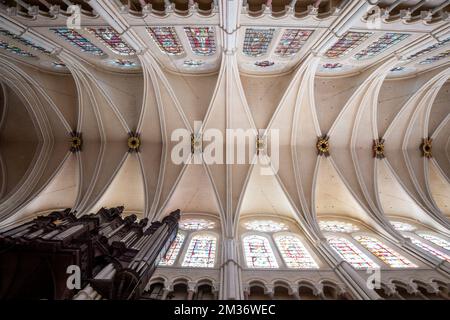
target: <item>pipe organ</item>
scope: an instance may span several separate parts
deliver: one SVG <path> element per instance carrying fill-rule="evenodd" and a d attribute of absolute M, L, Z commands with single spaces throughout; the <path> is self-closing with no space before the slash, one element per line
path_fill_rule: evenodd
<path fill-rule="evenodd" d="M 51 213 L 46 216 L 39 216 L 33 220 L 0 232 L 0 299 L 125 299 L 141 299 L 145 287 L 160 261 L 177 235 L 180 210 L 176 210 L 160 221 L 148 223 L 148 219 L 137 220 L 136 214 L 122 217 L 123 207 L 109 208 L 102 208 L 96 213 L 78 217 L 69 209 Z"/>

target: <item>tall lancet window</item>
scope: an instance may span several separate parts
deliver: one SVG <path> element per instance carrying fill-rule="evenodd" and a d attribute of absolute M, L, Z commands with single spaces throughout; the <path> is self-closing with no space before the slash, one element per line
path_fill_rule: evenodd
<path fill-rule="evenodd" d="M 276 55 L 284 57 L 295 55 L 301 48 L 306 42 L 312 33 L 313 31 L 308 30 L 294 29 L 286 29 L 283 34 L 276 48 L 275 53 Z"/>
<path fill-rule="evenodd" d="M 376 41 L 371 44 L 366 48 L 357 53 L 354 57 L 358 60 L 367 59 L 375 56 L 385 51 L 398 43 L 409 36 L 408 34 L 398 33 L 387 33 L 382 36 Z"/>
<path fill-rule="evenodd" d="M 119 34 L 111 27 L 98 27 L 96 28 L 88 28 L 88 31 L 94 34 L 96 37 L 98 39 L 115 53 L 121 55 L 131 55 L 135 53 L 133 49 L 128 46 L 121 38 Z"/>
<path fill-rule="evenodd" d="M 275 29 L 273 28 L 268 29 L 252 28 L 247 28 L 244 39 L 243 48 L 243 53 L 248 56 L 256 57 L 264 55 L 267 51 L 270 44 L 272 40 Z"/>
<path fill-rule="evenodd" d="M 358 32 L 348 31 L 325 53 L 325 56 L 329 58 L 337 58 L 341 57 L 345 55 L 358 46 L 369 37 L 373 33 L 367 32 Z"/>
<path fill-rule="evenodd" d="M 215 39 L 214 28 L 212 27 L 184 27 L 185 31 L 190 43 L 192 51 L 197 55 L 201 55 L 206 56 L 213 55 L 216 51 Z"/>
<path fill-rule="evenodd" d="M 342 237 L 328 237 L 328 242 L 333 249 L 346 261 L 351 264 L 354 268 L 358 269 L 371 268 L 378 268 L 379 266 L 374 262 L 366 255 L 362 252 L 354 245 L 348 240 Z"/>
<path fill-rule="evenodd" d="M 210 268 L 214 267 L 216 251 L 216 245 L 217 241 L 216 237 L 210 234 L 198 234 L 193 236 L 190 242 L 182 264 L 183 267 L 191 267 Z"/>
<path fill-rule="evenodd" d="M 353 238 L 366 248 L 373 254 L 388 265 L 393 268 L 413 268 L 417 266 L 404 257 L 394 250 L 387 246 L 376 238 L 363 235 L 358 235 Z"/>
<path fill-rule="evenodd" d="M 439 246 L 445 249 L 450 249 L 450 243 L 440 238 L 425 232 L 415 231 L 419 228 L 411 224 L 399 221 L 390 221 L 390 222 L 396 230 L 401 232 L 402 236 L 411 239 L 412 243 L 431 254 L 442 260 L 446 260 L 450 262 L 450 255 L 443 250 L 436 248 L 435 249 L 435 245 Z M 419 236 L 423 238 L 426 242 L 421 239 L 419 241 Z M 447 245 L 447 248 L 444 247 Z"/>
<path fill-rule="evenodd" d="M 179 55 L 185 52 L 184 51 L 183 47 L 177 35 L 175 28 L 171 26 L 156 26 L 154 27 L 148 27 L 147 29 L 152 38 L 157 44 L 162 51 L 170 55 Z"/>
<path fill-rule="evenodd" d="M 405 237 L 410 238 L 413 244 L 414 244 L 426 251 L 437 257 L 442 260 L 447 260 L 449 263 L 450 261 L 450 256 L 446 254 L 441 251 L 436 249 L 429 245 L 411 236 L 407 235 L 405 235 Z"/>
<path fill-rule="evenodd" d="M 172 243 L 166 254 L 160 262 L 159 265 L 162 266 L 169 266 L 173 265 L 178 255 L 183 244 L 185 238 L 184 234 L 180 233 L 178 233 L 175 239 Z"/>
<path fill-rule="evenodd" d="M 254 235 L 251 235 L 244 237 L 243 241 L 244 247 L 244 252 L 246 260 L 247 266 L 250 268 L 278 268 L 278 264 L 275 258 L 273 251 L 267 238 L 262 236 Z"/>
<path fill-rule="evenodd" d="M 429 241 L 445 249 L 450 251 L 450 242 L 445 240 L 441 238 L 427 233 L 417 232 L 418 235 L 424 239 Z"/>
<path fill-rule="evenodd" d="M 49 29 L 58 35 L 74 46 L 79 48 L 81 51 L 100 56 L 105 54 L 104 52 L 76 31 L 65 27 L 60 27 L 56 28 L 51 28 Z"/>
<path fill-rule="evenodd" d="M 279 235 L 275 237 L 275 241 L 286 265 L 290 268 L 318 268 L 317 264 L 312 257 L 298 237 L 291 235 Z"/>

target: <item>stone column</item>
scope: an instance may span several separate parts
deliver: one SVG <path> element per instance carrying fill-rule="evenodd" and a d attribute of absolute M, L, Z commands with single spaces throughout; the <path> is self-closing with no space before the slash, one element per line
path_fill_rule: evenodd
<path fill-rule="evenodd" d="M 228 300 L 232 300 L 243 299 L 244 297 L 241 280 L 241 268 L 237 261 L 238 254 L 237 249 L 237 241 L 232 238 L 225 238 L 222 244 L 223 246 L 223 260 L 224 262 L 221 267 L 221 289 L 219 299 Z"/>

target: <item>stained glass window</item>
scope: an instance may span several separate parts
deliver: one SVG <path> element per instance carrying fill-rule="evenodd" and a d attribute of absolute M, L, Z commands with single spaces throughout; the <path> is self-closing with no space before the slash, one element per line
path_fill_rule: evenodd
<path fill-rule="evenodd" d="M 258 61 L 254 63 L 256 66 L 261 67 L 266 67 L 273 66 L 275 63 L 272 61 L 265 60 L 263 61 Z"/>
<path fill-rule="evenodd" d="M 185 220 L 181 220 L 179 224 L 179 228 L 183 230 L 200 230 L 211 229 L 215 227 L 215 223 L 212 221 L 207 220 L 203 219 L 183 219 Z"/>
<path fill-rule="evenodd" d="M 104 55 L 104 52 L 93 44 L 88 40 L 76 31 L 65 27 L 60 27 L 56 28 L 49 28 L 59 36 L 63 38 L 70 43 L 85 52 L 95 55 Z"/>
<path fill-rule="evenodd" d="M 207 234 L 205 235 L 195 235 L 191 240 L 182 264 L 183 267 L 197 267 L 210 268 L 214 267 L 215 258 L 216 250 L 216 237 Z"/>
<path fill-rule="evenodd" d="M 294 29 L 288 29 L 284 31 L 284 32 L 275 50 L 275 54 L 282 57 L 295 55 L 298 52 L 308 39 L 313 32 L 308 30 Z"/>
<path fill-rule="evenodd" d="M 360 236 L 358 235 L 353 238 L 366 248 L 373 254 L 388 265 L 393 268 L 405 268 L 418 267 L 415 265 L 406 258 L 402 256 L 394 250 L 390 248 L 383 243 L 377 239 L 372 237 L 366 236 Z"/>
<path fill-rule="evenodd" d="M 421 64 L 430 64 L 438 61 L 448 57 L 450 56 L 450 50 L 445 50 L 447 51 L 442 52 L 437 55 L 428 58 L 418 63 Z"/>
<path fill-rule="evenodd" d="M 117 32 L 113 28 L 109 27 L 101 27 L 99 28 L 88 28 L 89 31 L 95 35 L 97 39 L 98 39 L 115 53 L 121 55 L 132 55 L 135 51 L 131 48 L 122 40 Z"/>
<path fill-rule="evenodd" d="M 251 28 L 247 28 L 244 39 L 243 49 L 243 53 L 249 56 L 256 57 L 261 56 L 265 54 L 273 37 L 274 28 L 267 29 Z"/>
<path fill-rule="evenodd" d="M 66 65 L 64 63 L 60 62 L 54 62 L 52 63 L 55 68 L 66 68 Z"/>
<path fill-rule="evenodd" d="M 376 41 L 371 44 L 365 49 L 361 50 L 359 53 L 355 54 L 355 59 L 360 60 L 370 58 L 379 54 L 395 45 L 409 36 L 408 34 L 400 33 L 386 33 Z"/>
<path fill-rule="evenodd" d="M 214 29 L 213 27 L 183 27 L 189 40 L 191 48 L 194 53 L 198 55 L 206 55 L 204 56 L 213 55 L 216 51 Z"/>
<path fill-rule="evenodd" d="M 429 46 L 407 57 L 407 60 L 412 60 L 429 53 L 437 49 L 450 42 L 450 37 L 442 41 L 435 44 Z"/>
<path fill-rule="evenodd" d="M 318 266 L 303 244 L 300 239 L 295 236 L 289 235 L 281 235 L 275 237 L 275 241 L 280 252 L 286 265 L 290 268 L 318 268 Z"/>
<path fill-rule="evenodd" d="M 405 69 L 404 67 L 395 67 L 391 69 L 390 68 L 390 72 L 397 72 L 401 71 Z"/>
<path fill-rule="evenodd" d="M 279 268 L 277 263 L 273 252 L 268 240 L 265 237 L 256 235 L 250 235 L 243 238 L 244 249 L 244 253 L 246 260 L 247 266 L 250 268 Z"/>
<path fill-rule="evenodd" d="M 338 69 L 343 67 L 343 65 L 339 63 L 325 63 L 327 64 L 323 64 L 323 68 L 326 69 Z"/>
<path fill-rule="evenodd" d="M 351 233 L 352 232 L 358 231 L 359 229 L 358 227 L 350 223 L 339 221 L 334 221 L 328 220 L 330 221 L 319 221 L 319 225 L 320 229 L 324 231 L 337 232 Z"/>
<path fill-rule="evenodd" d="M 146 29 L 148 30 L 152 38 L 158 45 L 160 49 L 170 55 L 181 55 L 184 51 L 183 46 L 181 45 L 178 37 L 174 27 L 150 27 Z"/>
<path fill-rule="evenodd" d="M 130 60 L 122 59 L 114 59 L 116 60 L 112 60 L 112 63 L 117 66 L 126 68 L 127 67 L 135 67 L 137 65 L 136 62 Z"/>
<path fill-rule="evenodd" d="M 14 34 L 4 29 L 0 28 L 0 34 L 1 34 L 17 41 L 18 41 L 23 44 L 34 49 L 42 52 L 46 54 L 50 54 L 51 52 L 48 50 L 28 40 L 21 36 L 17 35 Z"/>
<path fill-rule="evenodd" d="M 398 221 L 390 221 L 391 225 L 393 226 L 395 230 L 402 231 L 412 231 L 416 229 L 413 225 L 406 223 Z"/>
<path fill-rule="evenodd" d="M 8 43 L 1 40 L 0 41 L 0 49 L 3 49 L 9 52 L 13 53 L 22 57 L 37 57 L 29 52 L 25 51 L 18 47 L 13 45 L 8 44 Z"/>
<path fill-rule="evenodd" d="M 276 232 L 284 230 L 288 230 L 288 227 L 283 223 L 277 222 L 270 220 L 253 220 L 248 222 L 244 223 L 244 225 L 247 230 L 251 230 L 263 232 Z"/>
<path fill-rule="evenodd" d="M 338 237 L 327 237 L 328 242 L 333 249 L 346 261 L 351 264 L 355 268 L 359 269 L 368 268 L 378 268 L 379 266 L 374 262 L 366 255 L 362 252 L 353 244 L 348 240 L 344 238 Z"/>
<path fill-rule="evenodd" d="M 413 237 L 406 235 L 405 236 L 411 239 L 412 243 L 416 245 L 426 251 L 439 258 L 439 259 L 446 260 L 450 262 L 450 256 L 438 250 L 437 250 L 431 246 Z"/>
<path fill-rule="evenodd" d="M 178 233 L 175 239 L 172 243 L 165 256 L 161 260 L 159 264 L 161 266 L 169 266 L 173 265 L 178 255 L 185 238 L 185 237 L 182 233 Z"/>
<path fill-rule="evenodd" d="M 183 62 L 183 65 L 187 67 L 198 67 L 204 64 L 204 61 L 200 60 L 196 60 L 188 59 Z"/>
<path fill-rule="evenodd" d="M 445 249 L 450 251 L 450 242 L 443 239 L 439 237 L 426 233 L 417 233 L 418 235 L 424 239 L 429 241 Z"/>
<path fill-rule="evenodd" d="M 349 31 L 344 34 L 325 54 L 328 58 L 335 58 L 342 57 L 355 48 L 368 38 L 372 33 L 368 32 L 355 32 Z"/>

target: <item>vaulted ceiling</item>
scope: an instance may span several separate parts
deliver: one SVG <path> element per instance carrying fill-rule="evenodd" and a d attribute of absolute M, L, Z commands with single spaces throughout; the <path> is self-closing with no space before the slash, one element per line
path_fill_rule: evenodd
<path fill-rule="evenodd" d="M 224 234 L 234 235 L 240 216 L 266 214 L 286 216 L 316 229 L 319 215 L 340 215 L 355 218 L 372 225 L 387 225 L 388 216 L 400 216 L 420 221 L 447 233 L 450 225 L 450 51 L 449 1 L 379 1 L 379 8 L 363 1 L 195 1 L 26 1 L 1 1 L 0 14 L 0 71 L 1 75 L 0 106 L 0 223 L 5 226 L 50 210 L 71 207 L 81 214 L 112 206 L 124 205 L 126 212 L 156 220 L 177 208 L 187 213 L 208 213 L 220 217 Z M 259 159 L 278 156 L 279 165 L 273 164 L 273 174 L 265 174 L 261 164 L 174 163 L 171 153 L 177 142 L 171 139 L 174 131 L 181 128 L 203 139 L 203 151 L 212 143 L 205 136 L 210 128 L 226 135 L 226 129 L 243 129 L 251 132 L 245 143 L 247 150 L 254 148 L 264 129 L 269 137 Z M 76 29 L 78 45 L 60 35 L 65 30 L 69 4 L 81 4 L 81 29 Z M 199 27 L 210 33 L 197 48 L 188 33 Z M 118 36 L 118 48 L 96 36 L 95 30 Z M 330 156 L 318 154 L 317 138 L 327 136 Z M 432 157 L 424 157 L 421 146 L 425 138 L 432 138 Z M 384 155 L 374 157 L 374 140 L 384 138 Z M 70 150 L 70 135 L 82 136 L 81 150 Z M 137 152 L 126 143 L 131 135 L 140 137 L 140 146 Z M 271 139 L 276 131 L 279 137 L 279 147 Z M 164 41 L 158 42 L 158 32 L 164 32 Z M 225 153 L 228 139 L 219 144 Z"/>

